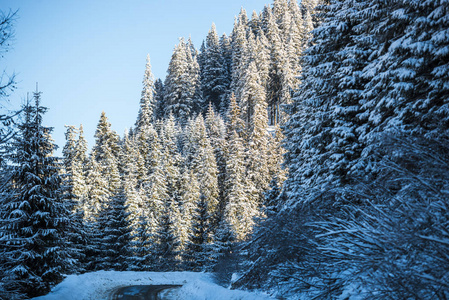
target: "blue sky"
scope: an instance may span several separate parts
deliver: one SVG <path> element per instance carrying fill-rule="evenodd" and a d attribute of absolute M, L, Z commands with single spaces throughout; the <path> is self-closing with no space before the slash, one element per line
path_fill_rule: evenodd
<path fill-rule="evenodd" d="M 83 124 L 90 149 L 93 144 L 93 137 L 101 112 L 105 111 L 114 129 L 122 136 L 125 129 L 133 125 L 137 116 L 146 56 L 150 54 L 153 72 L 156 78 L 165 78 L 168 65 L 174 47 L 178 42 L 178 38 L 191 36 L 195 46 L 199 48 L 212 23 L 216 24 L 218 34 L 230 34 L 235 16 L 239 13 L 241 7 L 245 8 L 250 18 L 253 10 L 260 11 L 271 0 L 237 0 L 217 1 L 195 0 L 61 0 L 0 0 L 0 9 L 4 11 L 19 9 L 17 21 L 15 25 L 15 37 L 12 48 L 0 62 L 0 67 L 10 73 L 16 72 L 19 87 L 10 97 L 10 108 L 19 107 L 28 93 L 34 91 L 36 81 L 42 94 L 42 103 L 50 109 L 44 118 L 45 125 L 54 127 L 53 138 L 62 149 L 64 142 L 65 125 L 76 125 Z"/>

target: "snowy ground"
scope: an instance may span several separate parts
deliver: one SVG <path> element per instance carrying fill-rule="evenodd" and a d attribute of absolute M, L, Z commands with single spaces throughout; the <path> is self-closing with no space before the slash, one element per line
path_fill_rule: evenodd
<path fill-rule="evenodd" d="M 273 299 L 263 294 L 234 290 L 230 290 L 222 287 L 214 283 L 211 275 L 206 273 L 184 272 L 131 272 L 100 271 L 81 275 L 70 275 L 62 282 L 58 285 L 54 287 L 49 295 L 38 297 L 32 299 L 38 300 L 96 300 L 109 299 L 111 292 L 120 287 L 135 285 L 155 285 L 168 284 L 183 285 L 183 287 L 170 293 L 170 299 L 189 300 L 254 300 Z"/>

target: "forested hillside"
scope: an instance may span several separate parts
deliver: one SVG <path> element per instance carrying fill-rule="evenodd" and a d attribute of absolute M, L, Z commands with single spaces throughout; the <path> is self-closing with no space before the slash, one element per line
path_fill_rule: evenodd
<path fill-rule="evenodd" d="M 112 129 L 105 112 L 101 114 L 95 134 L 95 142 L 89 149 L 82 126 L 68 126 L 62 159 L 54 157 L 51 129 L 41 124 L 45 111 L 39 91 L 24 105 L 21 119 L 12 135 L 1 132 L 2 156 L 0 223 L 0 294 L 9 299 L 24 299 L 46 293 L 66 275 L 102 270 L 129 271 L 213 271 L 219 281 L 233 288 L 258 289 L 284 299 L 449 299 L 449 0 L 275 0 L 260 12 L 253 12 L 250 18 L 243 8 L 235 18 L 232 33 L 218 36 L 214 23 L 199 50 L 189 39 L 181 38 L 174 48 L 165 79 L 155 79 L 147 56 L 137 120 L 130 120 L 130 129 L 121 136 Z"/>
<path fill-rule="evenodd" d="M 243 275 L 234 287 L 270 288 L 274 292 L 302 299 L 446 299 L 449 295 L 449 243 L 449 196 L 448 192 L 449 134 L 449 1 L 416 1 L 388 0 L 384 1 L 328 0 L 319 5 L 314 16 L 317 26 L 312 32 L 311 46 L 304 52 L 301 79 L 291 106 L 291 117 L 284 127 L 287 166 L 290 173 L 272 217 L 262 223 L 254 237 L 244 248 L 248 260 L 242 269 Z"/>

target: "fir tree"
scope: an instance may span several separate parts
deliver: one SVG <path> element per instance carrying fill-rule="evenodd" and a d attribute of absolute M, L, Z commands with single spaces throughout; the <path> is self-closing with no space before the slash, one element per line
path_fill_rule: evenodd
<path fill-rule="evenodd" d="M 239 106 L 237 103 L 236 98 L 234 94 L 231 94 L 230 103 L 230 104 L 227 116 L 228 120 L 227 127 L 227 133 L 229 137 L 233 132 L 234 131 L 239 134 L 240 137 L 244 139 L 246 138 L 245 123 L 242 119 L 241 116 L 241 111 Z"/>
<path fill-rule="evenodd" d="M 152 148 L 148 155 L 147 161 L 149 162 L 147 171 L 146 178 L 142 183 L 141 188 L 145 198 L 142 210 L 143 216 L 147 219 L 148 233 L 154 235 L 159 229 L 159 223 L 163 213 L 164 213 L 164 204 L 169 198 L 169 194 L 167 181 L 160 142 L 156 131 L 153 128 L 151 132 L 152 140 Z"/>
<path fill-rule="evenodd" d="M 201 74 L 202 90 L 203 91 L 204 103 L 212 103 L 214 109 L 218 111 L 222 106 L 221 102 L 229 86 L 227 75 L 227 71 L 220 46 L 219 40 L 214 23 L 212 26 L 206 38 L 206 42 L 203 57 L 203 65 Z"/>
<path fill-rule="evenodd" d="M 231 82 L 230 89 L 234 92 L 237 99 L 240 99 L 241 92 L 242 88 L 244 72 L 247 66 L 249 58 L 247 56 L 248 52 L 247 48 L 248 44 L 246 36 L 246 23 L 239 22 L 236 19 L 232 33 L 231 38 L 232 44 L 232 63 Z"/>
<path fill-rule="evenodd" d="M 182 251 L 186 251 L 186 248 L 189 242 L 189 237 L 192 233 L 193 229 L 192 225 L 192 221 L 194 216 L 197 204 L 197 200 L 200 196 L 200 188 L 196 177 L 192 170 L 191 170 L 186 167 L 182 170 L 180 181 L 180 189 L 181 193 L 180 197 L 181 201 L 180 215 L 182 216 L 180 227 L 181 231 L 179 236 L 181 245 L 180 246 Z"/>
<path fill-rule="evenodd" d="M 160 227 L 156 234 L 157 245 L 156 250 L 158 270 L 171 271 L 177 270 L 179 266 L 179 247 L 180 243 L 176 228 L 177 224 L 175 223 L 179 222 L 179 209 L 177 204 L 174 200 L 170 198 L 165 201 L 164 206 L 163 213 L 160 218 Z"/>
<path fill-rule="evenodd" d="M 72 193 L 76 199 L 77 204 L 75 206 L 75 210 L 82 211 L 82 208 L 87 199 L 88 192 L 87 179 L 88 159 L 87 154 L 87 142 L 84 137 L 83 125 L 80 125 L 78 132 L 78 138 L 76 141 L 75 145 L 73 158 L 71 172 L 72 170 L 72 187 L 71 189 Z"/>
<path fill-rule="evenodd" d="M 40 92 L 34 92 L 35 107 L 27 104 L 24 109 L 25 119 L 23 123 L 18 125 L 18 133 L 12 141 L 9 159 L 11 163 L 7 182 L 2 188 L 0 235 L 2 254 L 2 280 L 7 291 L 17 291 L 29 297 L 37 296 L 49 292 L 51 287 L 63 280 L 63 275 L 73 262 L 68 254 L 65 234 L 70 226 L 69 212 L 62 197 L 61 178 L 59 174 L 59 165 L 56 158 L 51 155 L 56 147 L 52 142 L 50 135 L 51 129 L 42 125 L 42 116 L 47 111 L 45 107 L 40 106 Z"/>
<path fill-rule="evenodd" d="M 72 256 L 76 258 L 81 262 L 84 260 L 83 248 L 86 242 L 85 237 L 86 235 L 83 226 L 83 220 L 84 214 L 82 210 L 82 204 L 87 196 L 87 188 L 85 182 L 84 173 L 82 169 L 83 165 L 83 161 L 79 161 L 78 141 L 76 137 L 78 130 L 73 126 L 67 126 L 66 139 L 66 143 L 63 149 L 63 157 L 64 169 L 62 177 L 67 206 L 70 212 L 71 224 L 72 224 L 70 232 L 68 232 L 68 239 L 67 244 L 73 251 Z M 82 263 L 75 267 L 73 271 L 84 271 L 84 267 Z"/>
<path fill-rule="evenodd" d="M 227 151 L 225 197 L 226 195 L 226 205 L 225 205 L 222 223 L 227 224 L 232 233 L 232 235 L 241 240 L 245 238 L 251 231 L 254 224 L 253 218 L 257 207 L 250 200 L 247 193 L 248 183 L 246 176 L 245 155 L 245 151 L 242 139 L 234 129 L 229 135 L 228 147 Z"/>
<path fill-rule="evenodd" d="M 147 271 L 156 270 L 157 257 L 156 256 L 156 246 L 154 243 L 155 237 L 150 234 L 148 230 L 147 221 L 145 217 L 141 215 L 137 221 L 133 228 L 132 238 L 130 242 L 130 250 L 132 253 L 132 257 L 129 259 L 130 263 L 130 270 L 141 271 Z"/>
<path fill-rule="evenodd" d="M 101 240 L 100 214 L 102 209 L 107 203 L 110 196 L 107 181 L 102 177 L 99 165 L 94 159 L 90 159 L 89 166 L 90 164 L 86 180 L 88 188 L 88 194 L 87 201 L 83 203 L 82 208 L 84 216 L 84 226 L 86 234 L 86 244 L 84 248 L 84 253 L 87 260 L 82 262 L 85 266 L 86 270 L 97 270 L 97 264 L 99 257 L 99 252 Z"/>
<path fill-rule="evenodd" d="M 130 255 L 131 257 L 130 246 L 131 232 L 128 220 L 129 213 L 127 213 L 126 198 L 123 187 L 113 196 L 111 200 L 107 202 L 106 207 L 102 209 L 100 219 L 105 223 L 103 235 L 101 239 L 100 247 L 101 257 L 98 263 L 98 268 L 102 270 L 111 270 L 122 271 L 130 269 Z"/>
<path fill-rule="evenodd" d="M 196 207 L 192 217 L 192 229 L 183 257 L 185 267 L 189 270 L 200 271 L 209 270 L 212 264 L 211 258 L 212 242 L 212 235 L 211 230 L 212 226 L 211 222 L 212 216 L 209 215 L 208 203 L 205 196 L 202 194 L 196 202 Z"/>
<path fill-rule="evenodd" d="M 204 196 L 207 203 L 208 215 L 214 219 L 210 222 L 216 229 L 217 223 L 219 204 L 218 198 L 219 194 L 217 177 L 218 173 L 217 166 L 213 150 L 207 135 L 206 129 L 202 115 L 199 115 L 195 120 L 191 121 L 190 128 L 188 135 L 188 143 L 186 151 L 186 162 L 188 167 L 192 169 L 197 178 L 200 189 L 200 194 Z M 214 229 L 211 230 L 213 233 Z"/>
<path fill-rule="evenodd" d="M 208 111 L 206 115 L 205 123 L 208 137 L 210 141 L 214 153 L 218 171 L 217 178 L 219 193 L 219 209 L 220 215 L 222 214 L 225 201 L 224 190 L 225 190 L 226 170 L 226 150 L 227 146 L 226 135 L 226 129 L 225 124 L 221 117 L 215 114 L 214 109 L 210 103 Z"/>
<path fill-rule="evenodd" d="M 204 108 L 204 101 L 201 89 L 201 78 L 200 67 L 198 63 L 198 53 L 189 37 L 186 51 L 187 55 L 188 71 L 187 75 L 187 79 L 185 83 L 185 87 L 187 88 L 189 95 L 192 99 L 192 116 L 194 114 L 203 113 Z"/>
<path fill-rule="evenodd" d="M 163 83 L 161 79 L 157 79 L 154 84 L 155 94 L 154 98 L 155 104 L 155 110 L 154 115 L 156 120 L 160 120 L 164 118 L 165 112 L 164 114 L 166 104 L 165 104 L 164 100 L 165 96 L 165 88 Z"/>
<path fill-rule="evenodd" d="M 180 42 L 175 48 L 167 71 L 167 76 L 165 80 L 165 96 L 164 100 L 165 104 L 165 116 L 168 116 L 171 112 L 177 120 L 184 124 L 194 111 L 199 109 L 201 106 L 200 87 L 200 79 L 199 66 L 197 60 L 196 55 L 193 55 L 189 45 L 188 46 L 182 38 Z"/>
<path fill-rule="evenodd" d="M 155 92 L 156 94 L 155 88 L 154 77 L 151 71 L 150 57 L 147 54 L 146 67 L 143 82 L 143 88 L 141 96 L 139 114 L 136 123 L 136 130 L 140 130 L 138 129 L 145 125 L 147 126 L 154 121 L 155 115 L 156 105 Z"/>
<path fill-rule="evenodd" d="M 229 106 L 230 88 L 232 77 L 231 79 L 232 71 L 232 47 L 230 38 L 224 33 L 220 38 L 219 45 L 220 43 L 220 50 L 223 61 L 222 85 L 224 89 L 224 92 L 221 97 L 219 111 L 222 116 L 225 116 Z"/>
<path fill-rule="evenodd" d="M 110 196 L 113 196 L 120 186 L 120 179 L 118 169 L 118 156 L 120 152 L 119 137 L 117 133 L 111 129 L 111 125 L 108 120 L 104 112 L 102 112 L 95 134 L 95 144 L 92 151 L 92 157 L 98 165 L 101 175 L 107 183 L 107 188 Z"/>

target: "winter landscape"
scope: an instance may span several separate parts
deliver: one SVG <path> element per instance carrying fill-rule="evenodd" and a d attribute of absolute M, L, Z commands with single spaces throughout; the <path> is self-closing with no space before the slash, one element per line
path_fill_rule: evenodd
<path fill-rule="evenodd" d="M 133 100 L 138 106 L 123 135 L 116 132 L 106 112 L 99 110 L 94 136 L 87 137 L 82 124 L 65 125 L 65 144 L 56 145 L 46 119 L 46 91 L 36 86 L 18 109 L 6 109 L 20 84 L 20 76 L 2 67 L 0 91 L 0 299 L 136 299 L 138 287 L 147 294 L 137 299 L 150 299 L 157 294 L 163 299 L 320 299 L 351 300 L 374 299 L 449 299 L 449 0 L 274 0 L 259 11 L 236 10 L 231 33 L 219 34 L 213 22 L 201 45 L 195 45 L 191 37 L 178 38 L 163 78 L 155 78 L 149 53 L 143 66 L 141 97 Z M 19 12 L 3 4 L 0 8 L 0 51 L 3 64 L 15 45 L 15 27 L 22 22 Z"/>

